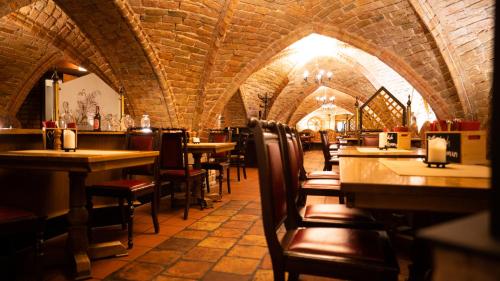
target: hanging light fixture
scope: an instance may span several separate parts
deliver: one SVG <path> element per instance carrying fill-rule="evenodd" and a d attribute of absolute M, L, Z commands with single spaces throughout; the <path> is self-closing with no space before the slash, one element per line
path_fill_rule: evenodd
<path fill-rule="evenodd" d="M 331 80 L 333 76 L 333 72 L 331 71 L 327 71 L 325 74 L 325 70 L 321 69 L 318 72 L 314 73 L 313 78 L 314 76 L 314 82 L 319 85 L 324 85 L 322 84 L 326 82 L 324 79 L 325 79 L 325 76 L 328 81 L 332 81 Z M 309 78 L 311 75 L 311 73 L 307 70 L 305 70 L 303 74 L 303 79 L 305 83 L 308 83 L 309 82 Z"/>
<path fill-rule="evenodd" d="M 318 105 L 320 105 L 320 108 L 325 111 L 333 111 L 336 106 L 335 103 L 335 96 L 328 96 L 326 93 L 326 87 L 323 86 L 323 96 L 318 96 L 315 98 Z"/>

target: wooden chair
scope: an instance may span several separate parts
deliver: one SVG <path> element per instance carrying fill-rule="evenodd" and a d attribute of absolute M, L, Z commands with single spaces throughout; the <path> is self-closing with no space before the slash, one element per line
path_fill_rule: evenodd
<path fill-rule="evenodd" d="M 311 171 L 307 172 L 304 167 L 304 154 L 302 142 L 296 130 L 288 127 L 287 125 L 284 129 L 289 128 L 290 132 L 294 137 L 292 140 L 294 145 L 297 152 L 297 158 L 298 164 L 300 171 L 300 180 L 305 181 L 303 180 L 318 179 L 332 179 L 339 180 L 339 173 L 335 171 Z"/>
<path fill-rule="evenodd" d="M 235 149 L 230 153 L 230 162 L 231 166 L 237 167 L 237 178 L 240 182 L 240 167 L 242 170 L 244 179 L 248 178 L 247 177 L 246 172 L 246 152 L 248 139 L 249 135 L 248 133 L 241 132 L 236 134 L 232 134 L 232 140 L 236 140 L 237 144 Z"/>
<path fill-rule="evenodd" d="M 302 205 L 300 195 L 302 190 L 300 179 L 300 168 L 301 162 L 297 145 L 296 138 L 292 129 L 286 125 L 278 124 L 279 134 L 279 139 L 283 149 L 282 153 L 283 157 L 286 185 L 286 192 L 288 200 L 288 216 L 295 219 L 290 220 L 298 226 L 316 226 L 330 227 L 334 226 L 339 227 L 364 228 L 377 228 L 382 229 L 382 225 L 376 223 L 373 217 L 368 213 L 358 209 L 348 208 L 344 205 L 336 204 L 322 204 Z"/>
<path fill-rule="evenodd" d="M 339 162 L 338 157 L 336 154 L 331 152 L 327 132 L 325 131 L 320 131 L 321 144 L 324 160 L 324 166 L 323 170 L 326 171 L 331 171 L 333 166 L 334 165 L 338 165 Z"/>
<path fill-rule="evenodd" d="M 0 206 L 0 237 L 2 241 L 0 256 L 0 273 L 5 280 L 18 280 L 19 274 L 31 276 L 22 276 L 33 280 L 42 280 L 43 256 L 43 241 L 45 218 L 40 217 L 29 211 L 13 207 L 4 206 Z M 26 272 L 31 270 L 24 267 L 22 263 L 30 250 L 34 253 L 34 261 L 32 264 L 35 272 Z"/>
<path fill-rule="evenodd" d="M 259 179 L 264 231 L 272 263 L 274 279 L 280 281 L 285 279 L 285 272 L 289 272 L 289 280 L 297 280 L 300 274 L 306 274 L 352 280 L 397 280 L 399 269 L 397 261 L 385 232 L 376 230 L 367 230 L 331 227 L 311 227 L 307 228 L 295 227 L 289 223 L 288 208 L 284 175 L 284 164 L 282 160 L 282 148 L 280 143 L 276 124 L 272 122 L 260 121 L 252 119 L 249 126 L 253 128 L 256 146 L 256 153 L 259 171 Z M 286 228 L 284 236 L 277 234 L 284 224 Z"/>
<path fill-rule="evenodd" d="M 149 196 L 151 200 L 151 212 L 155 233 L 159 233 L 159 225 L 157 216 L 159 199 L 158 198 L 160 184 L 158 170 L 158 159 L 154 164 L 123 169 L 123 178 L 119 180 L 108 181 L 95 184 L 91 186 L 87 187 L 87 208 L 92 216 L 93 204 L 92 200 L 94 196 L 114 197 L 119 199 L 119 204 L 123 211 L 124 200 L 127 200 L 128 216 L 126 223 L 128 226 L 128 248 L 133 248 L 133 230 L 134 202 L 140 197 Z M 159 150 L 160 144 L 159 129 L 155 128 L 148 129 L 136 128 L 132 128 L 127 131 L 126 141 L 128 150 L 141 150 L 146 151 Z M 132 177 L 136 175 L 148 176 L 152 179 L 136 179 Z M 92 233 L 89 227 L 89 236 Z"/>
<path fill-rule="evenodd" d="M 162 130 L 161 137 L 160 164 L 160 179 L 172 182 L 172 184 L 185 184 L 185 202 L 184 219 L 187 219 L 190 206 L 191 196 L 191 190 L 193 186 L 198 186 L 201 198 L 204 198 L 204 191 L 201 187 L 201 183 L 206 175 L 206 171 L 202 169 L 193 169 L 188 162 L 188 154 L 187 145 L 189 137 L 185 129 L 167 128 Z M 174 189 L 171 190 L 171 201 L 173 206 L 174 198 Z M 203 202 L 201 202 L 201 207 L 203 210 Z M 199 185 L 194 185 L 195 181 Z"/>
<path fill-rule="evenodd" d="M 207 162 L 201 162 L 201 167 L 206 170 L 215 170 L 219 172 L 217 177 L 219 184 L 219 195 L 222 196 L 222 188 L 224 175 L 224 171 L 226 171 L 226 175 L 227 183 L 228 193 L 231 193 L 230 184 L 230 152 L 221 152 L 219 153 L 213 153 L 207 156 Z M 231 132 L 228 130 L 221 130 L 217 129 L 215 130 L 210 130 L 209 135 L 209 142 L 217 142 L 215 143 L 229 142 L 231 139 Z M 209 178 L 206 177 L 207 192 L 210 192 L 209 182 Z"/>
<path fill-rule="evenodd" d="M 362 138 L 362 146 L 374 146 L 378 147 L 379 143 L 379 138 L 378 134 L 376 135 L 363 135 Z"/>

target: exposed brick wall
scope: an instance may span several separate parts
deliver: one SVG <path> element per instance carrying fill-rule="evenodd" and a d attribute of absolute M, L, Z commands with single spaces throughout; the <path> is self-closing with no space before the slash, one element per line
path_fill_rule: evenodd
<path fill-rule="evenodd" d="M 225 120 L 225 127 L 245 127 L 248 122 L 247 114 L 242 98 L 241 94 L 238 90 L 233 96 L 227 104 L 224 111 L 223 115 Z"/>
<path fill-rule="evenodd" d="M 356 1 L 305 0 L 282 5 L 273 1 L 201 0 L 117 0 L 113 1 L 45 0 L 37 1 L 7 0 L 0 3 L 0 76 L 5 83 L 0 84 L 0 113 L 14 115 L 33 85 L 60 57 L 86 66 L 115 88 L 123 85 L 133 115 L 150 113 L 154 125 L 164 126 L 177 125 L 203 130 L 215 124 L 217 115 L 224 112 L 240 87 L 242 103 L 248 116 L 258 113 L 257 93 L 272 92 L 274 96 L 271 114 L 275 119 L 292 121 L 315 106 L 310 103 L 315 86 L 304 87 L 297 81 L 303 69 L 287 63 L 279 52 L 306 35 L 316 33 L 336 38 L 377 57 L 400 74 L 427 100 L 440 118 L 462 117 L 466 113 L 474 113 L 484 120 L 488 115 L 489 93 L 491 89 L 493 25 L 493 0 L 464 1 L 452 0 L 390 0 Z M 327 86 L 350 95 L 364 97 L 389 80 L 378 79 L 377 67 L 356 66 L 356 60 L 330 61 L 339 67 L 337 77 Z"/>
<path fill-rule="evenodd" d="M 469 117 L 476 116 L 485 126 L 489 115 L 490 92 L 492 84 L 493 61 L 494 17 L 494 11 L 495 0 L 474 1 L 442 0 L 411 0 L 412 4 L 433 35 L 440 50 L 449 68 L 463 106 Z"/>

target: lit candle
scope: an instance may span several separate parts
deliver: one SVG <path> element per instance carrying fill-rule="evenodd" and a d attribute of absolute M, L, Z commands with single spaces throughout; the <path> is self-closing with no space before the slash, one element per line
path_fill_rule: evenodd
<path fill-rule="evenodd" d="M 447 142 L 445 139 L 441 138 L 431 138 L 433 139 L 428 139 L 427 162 L 432 163 L 446 163 L 446 152 Z"/>
<path fill-rule="evenodd" d="M 385 148 L 387 145 L 387 134 L 386 132 L 382 132 L 380 133 L 379 134 L 379 142 L 378 147 L 381 148 Z"/>
<path fill-rule="evenodd" d="M 76 143 L 75 132 L 72 130 L 64 130 L 63 137 L 63 141 L 64 145 L 63 149 L 75 149 L 76 147 Z"/>

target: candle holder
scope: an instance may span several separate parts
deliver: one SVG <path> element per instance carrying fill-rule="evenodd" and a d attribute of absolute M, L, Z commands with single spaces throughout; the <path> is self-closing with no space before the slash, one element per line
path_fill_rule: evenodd
<path fill-rule="evenodd" d="M 69 152 L 71 151 L 76 152 L 77 146 L 77 129 L 75 128 L 67 128 L 63 130 L 61 138 L 62 144 L 62 148 L 65 152 Z"/>
<path fill-rule="evenodd" d="M 426 146 L 426 156 L 423 162 L 426 163 L 428 168 L 445 168 L 446 165 L 450 163 L 447 159 L 446 150 L 447 152 L 447 143 L 445 139 L 441 138 L 431 138 L 427 139 Z"/>
<path fill-rule="evenodd" d="M 447 161 L 448 162 L 429 162 L 426 160 L 424 160 L 423 163 L 427 164 L 427 167 L 430 168 L 445 168 L 446 166 L 447 165 L 451 163 Z"/>

